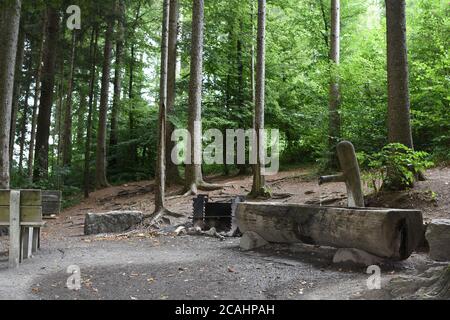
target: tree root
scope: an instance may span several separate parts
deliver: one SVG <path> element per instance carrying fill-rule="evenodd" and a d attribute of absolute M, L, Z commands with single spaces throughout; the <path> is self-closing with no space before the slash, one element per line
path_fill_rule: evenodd
<path fill-rule="evenodd" d="M 189 196 L 193 196 L 197 195 L 199 190 L 204 191 L 213 191 L 223 189 L 224 187 L 223 185 L 215 184 L 211 184 L 203 181 L 197 184 L 193 183 L 188 189 L 184 189 L 181 193 L 183 197 Z"/>
<path fill-rule="evenodd" d="M 393 279 L 388 286 L 388 290 L 395 299 L 422 299 L 420 300 L 429 299 L 431 300 L 436 299 L 450 299 L 450 266 L 443 269 L 441 268 L 431 268 L 421 275 L 410 278 L 401 277 Z"/>
<path fill-rule="evenodd" d="M 156 211 L 151 214 L 145 215 L 144 214 L 144 219 L 149 221 L 148 226 L 152 226 L 159 222 L 162 218 L 166 216 L 170 216 L 176 218 L 180 218 L 185 216 L 182 214 L 171 211 L 165 208 Z"/>

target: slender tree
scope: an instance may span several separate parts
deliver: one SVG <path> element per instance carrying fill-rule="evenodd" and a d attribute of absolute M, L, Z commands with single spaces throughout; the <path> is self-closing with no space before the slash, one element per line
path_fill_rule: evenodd
<path fill-rule="evenodd" d="M 102 76 L 99 112 L 99 119 L 97 135 L 96 167 L 96 188 L 103 188 L 109 186 L 106 175 L 107 174 L 106 147 L 107 118 L 109 91 L 111 65 L 112 45 L 114 25 L 114 20 L 111 16 L 107 16 L 107 27 L 105 35 Z"/>
<path fill-rule="evenodd" d="M 170 117 L 174 115 L 175 111 L 176 83 L 177 57 L 177 46 L 179 23 L 179 4 L 178 0 L 170 0 L 169 32 L 168 43 L 168 62 L 167 105 L 167 115 L 169 119 L 166 124 L 166 175 L 167 183 L 170 184 L 180 183 L 181 179 L 178 168 L 172 160 L 171 157 L 172 150 L 174 149 L 175 145 L 171 138 L 173 132 L 175 128 L 173 124 L 170 120 Z"/>
<path fill-rule="evenodd" d="M 251 10 L 251 38 L 252 36 L 251 45 L 251 51 L 250 56 L 251 54 L 250 75 L 251 86 L 252 100 L 252 104 L 253 108 L 255 106 L 256 96 L 256 91 L 255 82 L 256 84 L 255 75 L 255 49 L 254 40 L 253 40 L 255 36 L 254 17 L 254 13 L 255 9 L 253 0 L 250 0 Z"/>
<path fill-rule="evenodd" d="M 129 114 L 129 125 L 130 139 L 132 142 L 130 145 L 130 159 L 134 164 L 137 160 L 137 148 L 136 144 L 133 140 L 135 139 L 135 121 L 134 116 L 135 108 L 133 103 L 131 103 Z M 134 98 L 134 79 L 135 63 L 136 45 L 136 41 L 131 41 L 130 55 L 129 72 L 128 97 L 131 102 Z M 142 1 L 139 1 L 137 7 L 133 23 L 132 23 L 131 27 L 132 33 L 137 28 L 141 15 L 141 11 Z"/>
<path fill-rule="evenodd" d="M 125 10 L 125 5 L 123 0 L 117 0 L 116 5 L 117 17 L 118 25 L 116 33 L 116 52 L 115 65 L 114 86 L 114 90 L 113 103 L 111 111 L 110 140 L 110 152 L 117 152 L 116 148 L 118 143 L 118 117 L 121 98 L 122 84 L 123 53 L 124 40 L 125 28 L 124 30 Z M 113 168 L 117 164 L 116 157 L 112 155 L 111 159 L 110 164 Z"/>
<path fill-rule="evenodd" d="M 26 38 L 23 26 L 20 26 L 18 40 L 16 57 L 13 96 L 11 115 L 10 138 L 10 165 L 12 168 L 13 161 L 15 140 L 16 136 L 16 128 L 17 118 L 19 110 L 19 103 L 22 91 L 21 85 L 23 80 L 23 76 L 22 72 L 25 50 L 25 42 Z"/>
<path fill-rule="evenodd" d="M 0 41 L 2 44 L 2 49 L 0 52 L 0 189 L 8 189 L 10 186 L 10 167 L 9 158 L 10 154 L 9 150 L 10 142 L 11 113 L 14 83 L 15 63 L 17 52 L 17 46 L 20 22 L 21 0 L 16 0 L 0 4 L 0 22 L 1 30 Z"/>
<path fill-rule="evenodd" d="M 90 58 L 91 64 L 89 88 L 88 115 L 86 129 L 86 141 L 85 145 L 84 166 L 84 181 L 83 185 L 84 193 L 84 197 L 87 198 L 89 197 L 90 185 L 90 171 L 91 149 L 93 113 L 94 107 L 94 97 L 95 93 L 96 73 L 97 54 L 98 46 L 98 27 L 96 23 L 92 29 L 90 44 Z"/>
<path fill-rule="evenodd" d="M 329 93 L 329 123 L 328 132 L 329 139 L 328 143 L 329 155 L 329 159 L 328 168 L 337 169 L 338 164 L 336 152 L 336 147 L 339 142 L 341 134 L 341 121 L 339 112 L 340 104 L 340 98 L 339 75 L 338 69 L 340 62 L 340 0 L 331 0 L 331 24 L 330 45 L 330 63 L 331 75 Z"/>
<path fill-rule="evenodd" d="M 262 175 L 263 164 L 262 160 L 265 155 L 264 148 L 264 143 L 262 134 L 260 134 L 264 128 L 265 87 L 265 40 L 266 18 L 266 0 L 258 0 L 258 20 L 257 43 L 256 79 L 255 113 L 254 120 L 254 128 L 256 135 L 255 139 L 256 153 L 256 164 L 254 165 L 253 176 L 253 182 L 251 194 L 254 197 L 267 195 L 267 188 L 266 188 L 264 175 Z"/>
<path fill-rule="evenodd" d="M 66 106 L 64 112 L 64 126 L 62 136 L 62 164 L 64 167 L 68 167 L 71 165 L 72 153 L 72 113 L 74 78 L 75 63 L 77 31 L 75 28 L 72 32 L 72 43 L 71 47 L 70 68 L 69 78 L 67 92 L 66 102 Z"/>
<path fill-rule="evenodd" d="M 37 125 L 36 137 L 35 158 L 34 172 L 33 177 L 35 181 L 48 176 L 48 159 L 50 128 L 51 112 L 53 100 L 53 93 L 55 78 L 55 66 L 58 36 L 60 19 L 58 11 L 50 5 L 48 5 L 47 10 L 48 21 L 46 31 L 46 38 L 43 59 L 44 62 L 42 72 L 42 84 Z"/>
<path fill-rule="evenodd" d="M 193 12 L 191 50 L 190 78 L 189 91 L 188 129 L 191 137 L 190 146 L 190 161 L 186 164 L 185 177 L 185 183 L 186 195 L 191 194 L 196 194 L 198 189 L 211 190 L 220 188 L 219 186 L 209 184 L 204 182 L 202 172 L 202 118 L 201 114 L 202 94 L 203 53 L 204 25 L 204 0 L 193 0 Z"/>
<path fill-rule="evenodd" d="M 20 176 L 22 175 L 24 166 L 23 164 L 24 160 L 25 144 L 27 132 L 27 124 L 30 106 L 29 105 L 29 100 L 31 92 L 32 79 L 32 75 L 31 70 L 33 61 L 31 52 L 29 51 L 27 56 L 26 69 L 25 78 L 26 76 L 25 87 L 25 92 L 24 101 L 22 107 L 20 122 L 19 127 L 19 139 L 18 137 L 19 145 L 19 159 L 18 163 Z"/>
<path fill-rule="evenodd" d="M 387 43 L 388 98 L 388 137 L 390 143 L 401 143 L 410 148 L 413 148 L 413 143 L 410 120 L 410 106 L 408 76 L 408 59 L 407 54 L 406 31 L 405 0 L 386 0 Z"/>
<path fill-rule="evenodd" d="M 168 35 L 170 6 L 170 0 L 163 0 L 163 7 L 162 31 L 161 42 L 161 56 L 160 77 L 159 108 L 158 133 L 158 143 L 156 167 L 155 188 L 155 208 L 154 219 L 156 219 L 166 211 L 165 206 L 165 138 L 167 115 L 166 105 L 167 101 L 167 80 L 168 72 L 167 74 L 168 58 Z"/>
<path fill-rule="evenodd" d="M 36 65 L 35 84 L 34 96 L 33 101 L 34 101 L 32 111 L 31 122 L 30 139 L 28 157 L 28 177 L 30 181 L 33 179 L 34 165 L 34 156 L 36 135 L 36 131 L 38 112 L 39 103 L 41 92 L 42 63 L 43 59 L 45 40 L 46 35 L 47 17 L 47 12 L 45 9 L 43 15 L 41 23 L 42 27 L 41 36 L 39 42 L 39 53 L 37 57 Z"/>

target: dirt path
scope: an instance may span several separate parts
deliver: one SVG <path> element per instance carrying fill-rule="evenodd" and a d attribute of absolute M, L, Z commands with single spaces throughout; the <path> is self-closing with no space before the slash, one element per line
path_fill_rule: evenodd
<path fill-rule="evenodd" d="M 111 188 L 94 193 L 90 199 L 62 213 L 58 219 L 49 221 L 43 233 L 42 250 L 38 255 L 22 264 L 18 270 L 6 270 L 6 238 L 0 238 L 0 299 L 243 299 L 343 299 L 358 298 L 367 291 L 366 282 L 368 276 L 363 268 L 340 268 L 330 263 L 335 249 L 301 246 L 274 246 L 255 252 L 241 252 L 238 247 L 240 239 L 232 238 L 223 241 L 213 238 L 186 236 L 178 237 L 162 236 L 154 238 L 109 239 L 83 236 L 83 219 L 85 213 L 119 209 L 133 209 L 148 212 L 153 211 L 152 182 L 146 181 Z M 319 188 L 309 170 L 300 169 L 281 173 L 267 180 L 274 192 L 289 193 L 289 198 L 277 200 L 283 202 L 315 202 L 332 199 L 345 204 L 345 187 L 340 184 L 332 184 Z M 429 181 L 419 183 L 410 202 L 406 201 L 406 206 L 414 205 L 422 209 L 427 220 L 436 217 L 450 217 L 449 169 L 435 169 L 428 172 Z M 383 267 L 382 280 L 384 284 L 397 275 L 414 275 L 436 264 L 429 260 L 425 254 L 415 254 L 405 262 Z M 213 192 L 210 196 L 218 196 L 247 193 L 251 185 L 251 177 L 235 177 L 223 180 L 219 178 L 212 180 L 226 185 L 225 190 Z M 170 209 L 186 216 L 172 223 L 185 222 L 191 214 L 192 197 L 170 199 L 168 203 Z M 65 286 L 68 275 L 66 271 L 69 265 L 78 265 L 81 269 L 82 289 L 76 292 L 68 290 Z M 429 201 L 416 201 L 416 195 L 426 194 L 431 190 L 436 195 Z M 373 298 L 385 298 L 385 295 L 379 294 Z M 169 191 L 175 193 L 177 189 L 173 188 Z"/>

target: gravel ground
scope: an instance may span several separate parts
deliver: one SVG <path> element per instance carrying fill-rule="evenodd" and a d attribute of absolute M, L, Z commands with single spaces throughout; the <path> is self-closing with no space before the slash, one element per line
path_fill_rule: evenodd
<path fill-rule="evenodd" d="M 221 241 L 215 238 L 188 236 L 174 237 L 164 236 L 160 238 L 113 241 L 105 240 L 97 241 L 93 238 L 74 238 L 68 243 L 43 243 L 44 249 L 31 259 L 22 264 L 18 270 L 7 270 L 6 265 L 6 256 L 0 257 L 0 299 L 61 299 L 65 300 L 82 299 L 134 300 L 151 299 L 199 299 L 203 300 L 242 299 L 356 299 L 366 291 L 366 281 L 368 277 L 363 268 L 340 267 L 330 264 L 335 249 L 297 245 L 293 246 L 272 246 L 256 252 L 241 252 L 238 246 L 240 239 L 232 238 Z M 412 273 L 430 264 L 422 255 L 415 255 L 407 261 L 393 266 L 384 266 L 381 280 L 385 283 L 394 276 Z M 65 286 L 69 275 L 66 271 L 71 264 L 80 266 L 82 287 L 79 291 L 71 291 Z M 379 295 L 374 298 L 384 298 Z"/>
<path fill-rule="evenodd" d="M 65 211 L 55 220 L 48 221 L 42 233 L 42 250 L 33 258 L 22 263 L 17 270 L 7 270 L 7 237 L 0 237 L 0 299 L 206 299 L 385 299 L 398 298 L 389 293 L 387 284 L 391 279 L 399 276 L 411 278 L 438 264 L 430 261 L 425 253 L 416 253 L 404 262 L 382 267 L 382 290 L 368 292 L 366 282 L 369 276 L 364 268 L 340 267 L 331 263 L 335 249 L 296 245 L 272 246 L 256 252 L 240 252 L 238 238 L 229 238 L 221 242 L 216 238 L 193 236 L 145 238 L 107 238 L 83 236 L 84 214 L 88 212 L 101 212 L 109 210 L 130 209 L 152 212 L 151 181 L 113 187 L 93 193 L 89 199 Z M 299 170 L 280 173 L 268 181 L 275 192 L 291 192 L 291 198 L 279 201 L 302 203 L 316 199 L 339 197 L 346 190 L 342 184 L 330 184 L 320 188 L 308 172 Z M 449 217 L 450 198 L 448 186 L 450 182 L 450 168 L 430 170 L 428 181 L 419 184 L 417 191 L 432 190 L 437 193 L 437 202 L 410 201 L 404 205 L 422 208 L 425 219 Z M 187 221 L 191 212 L 192 198 L 186 197 L 168 200 L 169 210 L 184 213 L 185 217 L 174 223 Z M 228 195 L 245 193 L 251 184 L 251 177 L 224 180 Z M 72 265 L 80 266 L 82 285 L 80 291 L 72 291 L 66 288 L 67 268 Z M 222 195 L 222 190 L 211 195 Z"/>

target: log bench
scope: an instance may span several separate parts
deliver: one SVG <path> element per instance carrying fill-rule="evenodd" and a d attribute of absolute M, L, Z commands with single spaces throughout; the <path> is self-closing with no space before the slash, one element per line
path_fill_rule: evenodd
<path fill-rule="evenodd" d="M 349 208 L 314 206 L 295 204 L 269 203 L 255 203 L 247 202 L 238 204 L 236 213 L 238 226 L 242 233 L 249 232 L 255 233 L 268 242 L 279 243 L 294 243 L 301 242 L 307 244 L 329 246 L 337 248 L 355 248 L 379 257 L 392 260 L 406 260 L 417 247 L 423 237 L 423 220 L 421 210 L 409 210 L 377 208 Z"/>
<path fill-rule="evenodd" d="M 42 195 L 40 190 L 0 190 L 0 226 L 5 226 L 9 227 L 9 267 L 14 268 L 18 267 L 19 263 L 28 258 L 40 248 L 40 230 L 45 224 L 42 219 Z"/>

